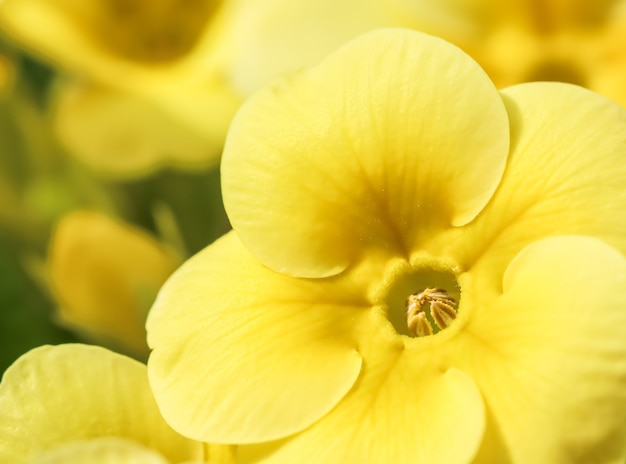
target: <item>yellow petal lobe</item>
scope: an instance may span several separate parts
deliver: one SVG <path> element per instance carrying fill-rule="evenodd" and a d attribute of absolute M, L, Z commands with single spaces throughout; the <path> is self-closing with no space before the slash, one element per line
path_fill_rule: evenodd
<path fill-rule="evenodd" d="M 503 283 L 503 294 L 487 304 L 487 308 L 471 318 L 458 346 L 459 367 L 474 378 L 484 396 L 488 410 L 513 462 L 542 462 L 559 463 L 582 462 L 623 462 L 626 456 L 626 304 L 626 261 L 621 253 L 594 238 L 581 236 L 563 236 L 543 239 L 525 248 L 507 268 Z M 500 446 L 495 442 L 484 442 L 487 448 Z"/>
<path fill-rule="evenodd" d="M 503 272 L 515 255 L 533 241 L 548 236 L 562 234 L 578 234 L 598 237 L 626 254 L 626 214 L 626 190 L 623 183 L 626 178 L 626 164 L 623 159 L 626 148 L 626 110 L 608 99 L 576 86 L 558 83 L 529 83 L 502 90 L 511 123 L 512 149 L 502 183 L 489 203 L 478 218 L 463 230 L 452 253 L 464 269 L 472 269 L 473 278 L 481 293 L 500 292 Z"/>
<path fill-rule="evenodd" d="M 437 38 L 407 30 L 393 29 L 371 32 L 347 44 L 316 67 L 269 86 L 252 96 L 234 119 L 226 144 L 222 167 L 224 201 L 230 218 L 242 241 L 258 260 L 275 270 L 293 275 L 312 277 L 333 276 L 363 256 L 369 248 L 406 256 L 442 228 L 465 224 L 480 212 L 498 185 L 507 158 L 509 142 L 508 121 L 503 104 L 492 83 L 474 61 L 457 48 Z"/>
<path fill-rule="evenodd" d="M 354 321 L 366 303 L 352 288 L 352 282 L 338 279 L 323 283 L 280 275 L 259 264 L 243 247 L 232 232 L 186 262 L 162 288 L 147 320 L 148 342 L 153 350 L 148 362 L 150 382 L 161 411 L 169 423 L 182 434 L 200 440 L 215 443 L 251 443 L 281 438 L 302 430 L 331 410 L 353 385 L 361 370 L 361 359 L 349 334 Z"/>
<path fill-rule="evenodd" d="M 22 356 L 5 372 L 0 388 L 0 462 L 25 463 L 41 454 L 72 442 L 112 436 L 128 439 L 155 450 L 174 463 L 202 457 L 202 445 L 178 435 L 163 420 L 155 403 L 148 384 L 145 366 L 134 360 L 99 347 L 75 344 L 39 347 Z"/>
<path fill-rule="evenodd" d="M 374 361 L 357 385 L 335 409 L 313 426 L 289 439 L 278 442 L 239 448 L 238 458 L 243 462 L 263 462 L 269 464 L 296 462 L 305 464 L 321 462 L 332 464 L 351 462 L 374 464 L 383 462 L 404 463 L 426 462 L 436 464 L 471 462 L 480 444 L 485 424 L 483 401 L 473 379 L 455 368 L 444 371 L 421 365 L 410 357 L 416 354 L 406 352 L 379 363 Z"/>

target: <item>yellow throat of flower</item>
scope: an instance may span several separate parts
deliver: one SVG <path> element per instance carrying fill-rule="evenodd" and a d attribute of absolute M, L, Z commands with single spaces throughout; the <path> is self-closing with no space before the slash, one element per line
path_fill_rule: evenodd
<path fill-rule="evenodd" d="M 456 319 L 462 290 L 457 280 L 460 268 L 454 261 L 420 253 L 409 261 L 401 260 L 390 263 L 383 277 L 372 295 L 373 304 L 383 308 L 387 318 L 398 334 L 413 337 L 423 337 L 436 334 L 452 325 Z"/>

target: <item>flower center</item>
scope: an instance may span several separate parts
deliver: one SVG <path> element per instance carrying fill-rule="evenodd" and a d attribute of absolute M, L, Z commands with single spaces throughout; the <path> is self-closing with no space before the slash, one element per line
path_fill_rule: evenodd
<path fill-rule="evenodd" d="M 406 301 L 406 312 L 407 326 L 411 335 L 416 336 L 425 336 L 434 334 L 436 331 L 447 328 L 456 318 L 456 301 L 447 293 L 445 289 L 437 288 L 427 288 L 422 291 L 409 296 Z M 429 310 L 427 313 L 427 306 Z"/>
<path fill-rule="evenodd" d="M 383 309 L 387 319 L 398 334 L 413 337 L 423 337 L 433 335 L 451 326 L 456 319 L 461 295 L 461 290 L 456 278 L 461 268 L 453 261 L 425 254 L 413 257 L 410 262 L 399 259 L 389 264 L 380 283 L 372 294 L 372 302 Z"/>

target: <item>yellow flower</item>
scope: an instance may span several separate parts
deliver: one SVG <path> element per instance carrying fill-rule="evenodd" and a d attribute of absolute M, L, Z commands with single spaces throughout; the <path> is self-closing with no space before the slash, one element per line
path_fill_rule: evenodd
<path fill-rule="evenodd" d="M 620 462 L 626 457 L 626 258 L 626 181 L 626 113 L 619 105 L 579 87 L 554 83 L 525 84 L 498 92 L 477 64 L 457 48 L 437 38 L 404 30 L 382 30 L 353 41 L 316 66 L 260 91 L 242 107 L 229 132 L 222 167 L 223 194 L 234 231 L 186 262 L 162 288 L 147 321 L 148 343 L 154 349 L 147 365 L 152 387 L 164 417 L 179 432 L 198 440 L 237 444 L 240 462 L 410 463 L 507 462 L 521 463 Z"/>
<path fill-rule="evenodd" d="M 181 436 L 171 429 L 162 418 L 149 388 L 145 365 L 131 359 L 99 347 L 76 344 L 37 347 L 21 357 L 5 372 L 0 388 L 0 462 L 15 464 L 27 463 L 44 464 L 79 462 L 162 464 L 196 461 L 201 462 L 204 455 L 204 445 Z"/>
<path fill-rule="evenodd" d="M 169 250 L 145 232 L 95 211 L 80 210 L 65 215 L 59 222 L 51 240 L 49 254 L 49 270 L 51 287 L 59 306 L 58 318 L 61 323 L 85 335 L 90 339 L 121 350 L 140 358 L 145 358 L 147 354 L 146 335 L 144 326 L 147 313 L 160 287 L 178 265 L 178 261 Z"/>
<path fill-rule="evenodd" d="M 486 6 L 485 10 L 473 20 L 476 27 L 484 29 L 481 37 L 450 38 L 460 45 L 482 65 L 499 88 L 527 81 L 562 81 L 584 86 L 611 98 L 626 106 L 626 52 L 623 46 L 626 35 L 626 8 L 615 0 L 607 0 L 592 2 L 581 0 L 551 0 L 539 2 L 532 0 L 520 0 L 511 2 L 479 2 Z M 444 31 L 443 36 L 449 37 Z"/>

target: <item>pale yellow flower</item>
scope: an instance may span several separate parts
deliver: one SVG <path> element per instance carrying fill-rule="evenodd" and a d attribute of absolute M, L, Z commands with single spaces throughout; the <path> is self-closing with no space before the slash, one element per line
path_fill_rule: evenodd
<path fill-rule="evenodd" d="M 481 68 L 459 49 L 439 39 L 404 29 L 370 33 L 343 47 L 314 68 L 297 73 L 258 92 L 240 110 L 228 135 L 222 167 L 223 194 L 234 231 L 186 262 L 163 287 L 148 318 L 149 378 L 163 415 L 177 431 L 199 440 L 237 444 L 240 462 L 289 463 L 465 463 L 586 463 L 623 462 L 626 457 L 626 220 L 626 111 L 610 100 L 576 86 L 552 83 L 525 84 L 498 92 Z"/>

